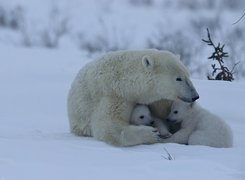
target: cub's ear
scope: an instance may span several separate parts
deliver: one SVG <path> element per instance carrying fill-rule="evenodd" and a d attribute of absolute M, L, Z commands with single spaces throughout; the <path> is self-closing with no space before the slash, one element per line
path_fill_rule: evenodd
<path fill-rule="evenodd" d="M 150 56 L 146 55 L 144 57 L 143 55 L 142 61 L 142 65 L 146 68 L 144 69 L 151 70 L 154 68 L 154 62 L 151 58 Z"/>

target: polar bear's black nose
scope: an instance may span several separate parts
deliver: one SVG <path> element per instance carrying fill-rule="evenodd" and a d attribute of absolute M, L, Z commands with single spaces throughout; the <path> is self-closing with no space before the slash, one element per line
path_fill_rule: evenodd
<path fill-rule="evenodd" d="M 197 97 L 192 98 L 192 102 L 196 101 L 198 98 L 199 100 L 199 96 L 195 96 Z"/>

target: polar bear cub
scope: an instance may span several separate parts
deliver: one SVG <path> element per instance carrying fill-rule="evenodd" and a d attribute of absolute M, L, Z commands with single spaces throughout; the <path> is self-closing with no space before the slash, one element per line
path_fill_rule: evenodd
<path fill-rule="evenodd" d="M 150 111 L 148 107 L 149 106 L 139 104 L 138 105 L 137 104 L 133 110 L 132 115 L 131 113 L 130 123 L 136 125 L 141 125 L 152 126 L 156 128 L 157 128 L 158 132 L 160 133 L 160 137 L 166 138 L 171 136 L 171 134 L 168 129 L 167 125 L 160 119 L 156 118 L 152 116 Z"/>
<path fill-rule="evenodd" d="M 169 138 L 162 140 L 165 142 L 169 142 L 185 144 L 194 145 L 203 145 L 222 148 L 223 147 L 232 147 L 233 141 L 233 137 L 232 132 L 229 126 L 221 119 L 215 115 L 209 112 L 196 103 L 186 103 L 182 101 L 178 100 L 173 102 L 170 113 L 167 120 L 170 122 L 182 122 L 181 129 L 174 134 Z"/>

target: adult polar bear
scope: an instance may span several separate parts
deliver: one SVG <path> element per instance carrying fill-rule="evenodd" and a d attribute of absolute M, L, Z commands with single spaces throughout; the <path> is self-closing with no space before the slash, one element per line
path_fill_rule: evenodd
<path fill-rule="evenodd" d="M 149 126 L 140 126 L 130 125 L 129 122 L 131 113 L 136 103 L 145 104 L 149 104 L 162 99 L 176 100 L 177 98 L 187 102 L 192 102 L 199 98 L 198 94 L 190 81 L 186 68 L 182 65 L 177 56 L 167 51 L 149 50 L 143 50 L 141 51 L 122 51 L 109 53 L 85 65 L 80 71 L 73 82 L 68 97 L 68 114 L 71 130 L 74 134 L 82 136 L 92 136 L 99 140 L 118 146 L 128 146 L 140 144 L 149 144 L 159 142 L 158 134 L 154 128 Z"/>

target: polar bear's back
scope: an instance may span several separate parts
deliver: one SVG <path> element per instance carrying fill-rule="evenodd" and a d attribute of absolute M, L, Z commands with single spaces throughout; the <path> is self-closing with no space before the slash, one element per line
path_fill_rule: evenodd
<path fill-rule="evenodd" d="M 86 86 L 86 88 L 80 88 L 83 89 L 87 89 L 91 97 L 101 97 L 105 95 L 110 95 L 114 93 L 123 94 L 125 93 L 116 91 L 123 89 L 126 91 L 124 87 L 131 86 L 133 81 L 136 82 L 140 79 L 144 79 L 145 82 L 150 81 L 143 77 L 150 77 L 147 73 L 143 72 L 142 65 L 142 58 L 147 55 L 154 59 L 154 65 L 156 73 L 166 74 L 170 74 L 175 75 L 174 73 L 186 75 L 188 77 L 188 73 L 186 69 L 180 61 L 177 56 L 167 51 L 160 51 L 152 49 L 148 49 L 141 51 L 123 51 L 111 52 L 104 55 L 92 61 L 83 67 L 79 72 L 77 76 L 74 81 L 74 84 L 77 83 L 81 86 Z M 130 90 L 130 95 L 133 90 Z"/>

